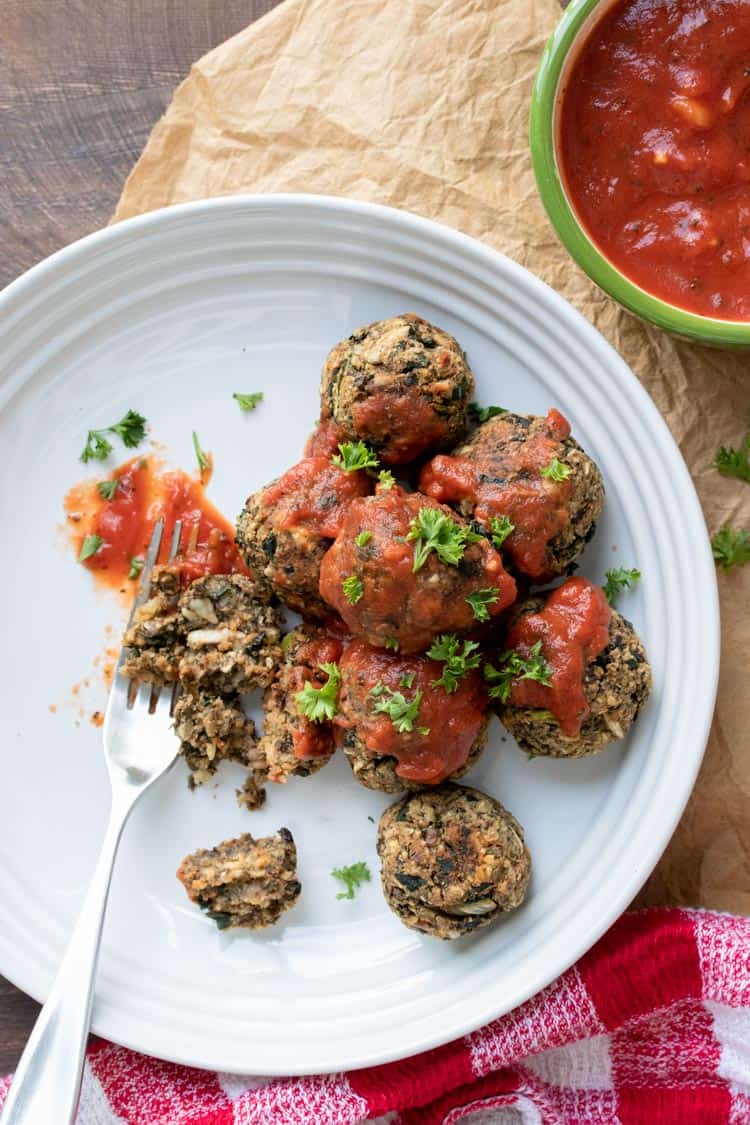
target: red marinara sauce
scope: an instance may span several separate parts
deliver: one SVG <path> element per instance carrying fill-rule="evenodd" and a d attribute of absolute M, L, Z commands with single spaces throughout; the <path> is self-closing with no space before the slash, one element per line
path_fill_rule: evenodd
<path fill-rule="evenodd" d="M 182 520 L 182 550 L 178 558 L 185 585 L 203 575 L 213 573 L 248 573 L 236 548 L 232 526 L 206 497 L 202 484 L 180 470 L 163 472 L 154 457 L 132 459 L 100 479 L 118 482 L 111 500 L 99 494 L 96 480 L 85 481 L 71 489 L 65 497 L 65 508 L 78 555 L 86 536 L 98 535 L 102 544 L 83 564 L 102 584 L 119 589 L 127 589 L 133 560 L 144 560 L 155 522 L 160 516 L 166 520 L 159 559 L 167 561 L 175 522 Z"/>
<path fill-rule="evenodd" d="M 563 174 L 571 200 L 588 232 L 606 257 L 633 282 L 660 298 L 692 312 L 732 320 L 750 319 L 750 0 L 624 0 L 598 22 L 573 65 L 562 99 L 559 145 Z"/>
<path fill-rule="evenodd" d="M 327 674 L 320 669 L 321 664 L 338 662 L 342 649 L 342 641 L 335 637 L 322 634 L 315 639 L 307 641 L 300 646 L 295 655 L 295 665 L 291 670 L 291 693 L 290 697 L 293 703 L 297 692 L 302 691 L 306 683 L 310 682 L 316 688 L 321 688 L 327 681 Z M 292 732 L 295 758 L 308 759 L 331 756 L 333 748 L 333 739 L 331 723 L 326 721 L 314 722 L 300 714 Z"/>
<path fill-rule="evenodd" d="M 569 579 L 551 593 L 541 611 L 520 616 L 508 633 L 507 648 L 526 656 L 538 641 L 542 642 L 542 656 L 551 669 L 551 685 L 547 686 L 530 679 L 513 680 L 509 701 L 512 706 L 549 710 L 556 718 L 563 734 L 572 737 L 578 734 L 589 710 L 584 691 L 584 678 L 587 665 L 601 653 L 608 643 L 611 610 L 602 589 L 584 578 L 576 577 Z"/>
<path fill-rule="evenodd" d="M 397 759 L 396 774 L 407 780 L 435 784 L 443 780 L 464 765 L 485 723 L 488 701 L 481 674 L 474 669 L 461 678 L 455 692 L 447 693 L 442 686 L 433 686 L 443 673 L 444 665 L 421 655 L 399 655 L 377 650 L 361 640 L 355 640 L 346 648 L 340 664 L 342 679 L 338 713 L 334 722 L 341 728 L 355 727 L 367 750 L 374 756 L 390 756 Z M 375 705 L 383 696 L 372 696 L 372 689 L 380 687 L 401 693 L 409 703 L 421 692 L 417 717 L 410 732 L 400 733 L 389 715 L 375 711 Z"/>
<path fill-rule="evenodd" d="M 334 539 L 340 530 L 347 511 L 353 500 L 369 494 L 373 487 L 371 479 L 362 471 L 347 472 L 337 467 L 325 456 L 305 457 L 266 489 L 264 503 L 266 510 L 273 510 L 273 522 L 275 527 L 288 530 L 298 526 L 316 532 L 324 538 Z"/>

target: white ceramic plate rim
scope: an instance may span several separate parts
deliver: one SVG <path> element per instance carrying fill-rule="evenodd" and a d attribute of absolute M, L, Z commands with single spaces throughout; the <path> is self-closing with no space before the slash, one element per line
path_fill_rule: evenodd
<path fill-rule="evenodd" d="M 144 234 L 195 221 L 208 213 L 265 211 L 347 219 L 372 232 L 381 227 L 462 259 L 467 269 L 482 269 L 532 296 L 543 320 L 545 313 L 577 334 L 606 370 L 610 400 L 634 410 L 653 449 L 658 450 L 687 540 L 691 546 L 689 565 L 693 586 L 701 591 L 699 635 L 701 676 L 695 678 L 695 690 L 681 703 L 690 717 L 688 740 L 670 754 L 679 753 L 680 770 L 661 780 L 635 830 L 637 862 L 617 856 L 619 880 L 606 901 L 602 895 L 592 898 L 578 914 L 575 937 L 568 936 L 557 951 L 514 986 L 470 996 L 445 1013 L 445 1020 L 421 1030 L 389 1028 L 389 1034 L 363 1036 L 366 1045 L 355 1046 L 332 1066 L 351 1069 L 378 1064 L 439 1045 L 470 1032 L 537 993 L 581 957 L 632 901 L 666 846 L 689 798 L 704 752 L 715 701 L 719 661 L 719 615 L 715 571 L 703 517 L 690 476 L 663 418 L 627 365 L 586 320 L 550 288 L 511 260 L 465 235 L 415 215 L 374 204 L 330 197 L 292 195 L 230 196 L 184 204 L 147 214 L 95 233 L 54 254 L 7 287 L 0 297 L 0 317 L 12 331 L 13 322 L 38 309 L 55 289 L 103 251 L 113 252 Z M 243 1069 L 242 1058 L 218 1059 L 210 1043 L 198 1058 L 188 1049 L 179 1049 L 148 1032 L 148 1016 L 136 1019 L 127 1010 L 117 1019 L 94 1012 L 93 1031 L 126 1046 L 189 1065 L 219 1069 Z M 4 938 L 5 926 L 0 933 L 0 972 L 37 999 L 44 999 L 43 975 L 21 948 Z M 290 1074 L 290 1065 L 267 1061 L 262 1069 L 269 1074 Z M 294 1073 L 317 1072 L 321 1066 L 292 1060 Z M 0 389 L 0 406 L 12 388 L 8 383 Z"/>

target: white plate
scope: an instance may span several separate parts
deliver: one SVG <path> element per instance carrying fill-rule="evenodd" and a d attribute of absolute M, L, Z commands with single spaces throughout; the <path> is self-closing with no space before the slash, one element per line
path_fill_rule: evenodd
<path fill-rule="evenodd" d="M 597 580 L 611 564 L 641 567 L 643 586 L 620 603 L 647 643 L 656 690 L 629 740 L 588 761 L 526 760 L 493 721 L 490 747 L 470 780 L 506 803 L 526 828 L 535 870 L 526 906 L 474 938 L 447 945 L 410 933 L 385 907 L 378 885 L 373 823 L 388 800 L 354 785 L 344 761 L 270 792 L 265 809 L 252 815 L 235 807 L 233 767 L 214 786 L 189 794 L 182 762 L 141 802 L 125 834 L 106 924 L 93 1021 L 97 1033 L 145 1052 L 194 1065 L 238 1072 L 301 1073 L 371 1065 L 443 1043 L 514 1007 L 551 981 L 583 953 L 628 904 L 661 854 L 681 814 L 700 764 L 714 700 L 718 661 L 717 587 L 702 515 L 687 471 L 658 411 L 624 363 L 585 320 L 525 270 L 467 237 L 405 213 L 337 199 L 284 196 L 226 198 L 159 211 L 98 233 L 53 256 L 10 286 L 0 298 L 4 343 L 0 383 L 0 511 L 5 563 L 0 605 L 4 639 L 0 658 L 2 775 L 0 822 L 0 971 L 40 1000 L 46 993 L 97 855 L 109 802 L 99 732 L 64 702 L 103 646 L 105 624 L 121 625 L 120 611 L 75 562 L 59 531 L 63 491 L 83 475 L 78 458 L 87 427 L 109 423 L 131 407 L 143 412 L 174 463 L 192 466 L 191 429 L 217 459 L 210 495 L 231 518 L 248 494 L 297 459 L 316 414 L 318 371 L 329 347 L 362 323 L 412 309 L 452 331 L 469 353 L 481 401 L 536 413 L 558 405 L 604 472 L 608 499 L 605 515 L 581 571 Z M 173 874 L 183 854 L 246 830 L 259 834 L 285 824 L 298 840 L 303 896 L 284 924 L 260 936 L 222 935 L 187 900 Z M 337 901 L 330 868 L 366 858 L 376 878 L 353 902 Z M 262 389 L 267 397 L 256 413 L 242 416 L 230 393 Z M 96 677 L 84 697 L 87 713 L 105 700 Z"/>

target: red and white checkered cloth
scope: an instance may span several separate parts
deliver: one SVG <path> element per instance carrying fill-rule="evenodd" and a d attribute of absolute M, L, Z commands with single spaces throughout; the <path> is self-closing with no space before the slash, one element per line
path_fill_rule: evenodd
<path fill-rule="evenodd" d="M 750 920 L 705 912 L 671 909 L 626 914 L 575 967 L 526 1004 L 466 1038 L 402 1062 L 345 1074 L 289 1079 L 247 1078 L 194 1070 L 160 1062 L 99 1040 L 91 1042 L 78 1125 L 349 1125 L 377 1119 L 379 1125 L 605 1125 L 750 1125 Z M 0 1106 L 9 1084 L 0 1080 Z"/>

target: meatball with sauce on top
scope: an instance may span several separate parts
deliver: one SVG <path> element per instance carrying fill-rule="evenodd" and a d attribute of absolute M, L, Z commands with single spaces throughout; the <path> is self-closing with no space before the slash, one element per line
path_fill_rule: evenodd
<path fill-rule="evenodd" d="M 339 742 L 351 766 L 356 781 L 367 788 L 392 793 L 438 784 L 443 780 L 463 776 L 476 763 L 486 745 L 489 703 L 479 666 L 478 644 L 449 636 L 440 637 L 427 655 L 397 655 L 374 648 L 360 640 L 349 643 L 340 662 L 341 686 L 336 722 Z"/>
<path fill-rule="evenodd" d="M 184 652 L 184 631 L 182 621 L 177 611 L 181 587 L 181 572 L 178 566 L 155 566 L 151 575 L 150 596 L 135 612 L 132 622 L 125 632 L 123 643 L 129 650 L 121 671 L 124 676 L 138 681 L 160 685 L 176 682 L 178 675 L 179 662 Z"/>
<path fill-rule="evenodd" d="M 516 573 L 538 583 L 568 572 L 593 534 L 604 503 L 604 485 L 597 466 L 571 437 L 568 421 L 554 408 L 544 417 L 504 413 L 481 424 L 467 440 L 448 455 L 437 455 L 422 469 L 419 490 L 441 502 L 453 505 L 465 518 L 474 520 L 491 536 Z"/>
<path fill-rule="evenodd" d="M 505 651 L 485 665 L 485 677 L 499 717 L 521 749 L 533 756 L 580 757 L 596 753 L 606 745 L 625 736 L 651 692 L 651 671 L 643 645 L 628 621 L 610 607 L 601 588 L 582 578 L 570 578 L 546 597 L 531 598 L 518 607 L 507 636 Z"/>
<path fill-rule="evenodd" d="M 462 349 L 452 336 L 411 312 L 362 327 L 332 349 L 324 365 L 321 382 L 321 419 L 332 419 L 349 440 L 362 440 L 373 448 L 383 464 L 405 464 L 431 450 L 448 449 L 463 437 L 468 428 L 468 405 L 473 395 L 474 380 Z"/>
<path fill-rule="evenodd" d="M 407 653 L 426 650 L 439 632 L 468 632 L 501 613 L 516 599 L 515 582 L 505 570 L 500 555 L 488 541 L 459 520 L 451 510 L 419 494 L 380 486 L 375 496 L 355 501 L 349 508 L 337 539 L 320 564 L 320 593 L 341 616 L 352 633 L 367 640 L 370 644 Z"/>
<path fill-rule="evenodd" d="M 473 788 L 449 784 L 404 797 L 381 814 L 376 845 L 381 862 L 381 881 L 387 904 L 407 927 L 443 940 L 455 939 L 492 924 L 500 915 L 516 909 L 523 902 L 531 873 L 531 861 L 520 823 L 493 798 Z"/>

